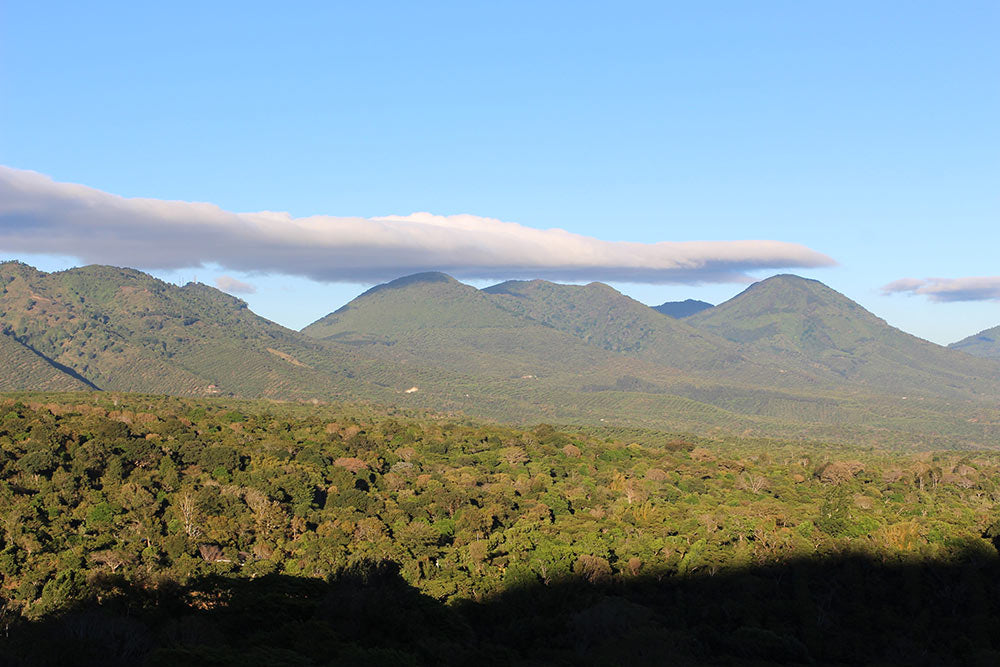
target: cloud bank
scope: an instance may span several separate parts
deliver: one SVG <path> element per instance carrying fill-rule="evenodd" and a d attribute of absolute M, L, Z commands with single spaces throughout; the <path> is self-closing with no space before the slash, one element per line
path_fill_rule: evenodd
<path fill-rule="evenodd" d="M 883 294 L 904 293 L 922 295 L 936 302 L 979 301 L 991 300 L 1000 301 L 1000 276 L 986 277 L 938 278 L 919 279 L 907 278 L 894 281 L 882 287 Z"/>
<path fill-rule="evenodd" d="M 72 256 L 86 263 L 100 263 L 149 269 L 180 269 L 215 264 L 232 271 L 297 275 L 323 282 L 373 283 L 431 269 L 467 279 L 546 278 L 554 280 L 595 280 L 649 283 L 751 282 L 750 270 L 834 266 L 832 258 L 799 244 L 765 240 L 642 243 L 605 241 L 556 229 L 541 230 L 499 220 L 468 215 L 438 216 L 427 213 L 369 218 L 318 216 L 298 218 L 279 212 L 233 213 L 207 203 L 125 198 L 80 185 L 56 182 L 42 174 L 0 166 L 0 251 Z"/>
<path fill-rule="evenodd" d="M 237 279 L 227 275 L 222 275 L 216 278 L 215 283 L 217 288 L 225 292 L 235 294 L 253 294 L 257 291 L 255 286 L 249 283 Z"/>

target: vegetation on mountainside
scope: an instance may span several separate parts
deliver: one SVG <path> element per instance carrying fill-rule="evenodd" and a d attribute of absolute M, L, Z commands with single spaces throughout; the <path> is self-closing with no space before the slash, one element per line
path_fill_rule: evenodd
<path fill-rule="evenodd" d="M 964 356 L 896 329 L 846 297 L 817 281 L 782 274 L 756 283 L 731 300 L 685 319 L 693 327 L 716 334 L 746 348 L 780 356 L 789 369 L 810 369 L 826 381 L 848 382 L 871 391 L 887 391 L 895 394 L 980 399 L 986 396 L 996 396 L 1000 373 L 1000 364 Z"/>
<path fill-rule="evenodd" d="M 529 431 L 432 415 L 382 413 L 365 408 L 94 394 L 11 397 L 0 401 L 0 593 L 4 600 L 0 649 L 44 664 L 61 643 L 41 640 L 53 632 L 74 651 L 122 664 L 148 657 L 155 664 L 322 664 L 335 658 L 389 664 L 454 663 L 491 656 L 501 664 L 526 659 L 572 664 L 584 657 L 605 665 L 631 654 L 651 665 L 668 654 L 701 663 L 713 655 L 792 662 L 832 655 L 849 662 L 868 656 L 892 662 L 893 651 L 949 656 L 958 648 L 926 643 L 964 627 L 942 620 L 963 604 L 963 617 L 978 623 L 960 649 L 970 656 L 995 656 L 999 634 L 993 596 L 1000 497 L 1000 455 L 990 451 L 900 454 L 827 445 L 720 443 L 680 438 L 618 439 L 539 426 Z M 891 626 L 901 633 L 870 650 L 862 639 Z M 955 580 L 947 595 L 933 582 Z M 854 646 L 838 639 L 854 632 Z"/>
<path fill-rule="evenodd" d="M 253 314 L 241 300 L 199 283 L 177 287 L 135 270 L 93 265 L 47 275 L 18 262 L 0 263 L 0 327 L 5 335 L 39 355 L 50 367 L 63 369 L 70 378 L 62 381 L 66 389 L 81 388 L 69 382 L 74 376 L 99 389 L 198 395 L 230 394 L 259 397 L 306 398 L 345 396 L 351 391 L 375 396 L 379 391 L 351 377 L 367 368 L 364 360 L 355 358 L 350 350 L 311 340 Z M 5 389 L 48 389 L 28 375 L 23 383 Z M 0 348 L 5 363 L 9 354 Z"/>
<path fill-rule="evenodd" d="M 500 307 L 481 291 L 440 273 L 426 273 L 399 279 L 369 290 L 341 308 L 303 329 L 302 333 L 310 337 L 353 345 L 393 363 L 424 364 L 452 372 L 487 378 L 518 378 L 525 375 L 573 374 L 596 365 L 610 366 L 621 360 L 617 355 L 602 352 L 573 337 L 544 324 L 512 313 Z"/>
<path fill-rule="evenodd" d="M 12 335 L 0 331 L 0 361 L 2 368 L 0 375 L 0 391 L 14 391 L 29 388 L 40 391 L 78 391 L 90 389 L 90 385 L 72 375 L 35 352 L 27 346 L 17 341 Z"/>
<path fill-rule="evenodd" d="M 952 349 L 964 352 L 973 356 L 995 359 L 1000 359 L 1000 325 L 980 332 L 974 335 L 957 342 L 950 344 L 948 347 Z"/>

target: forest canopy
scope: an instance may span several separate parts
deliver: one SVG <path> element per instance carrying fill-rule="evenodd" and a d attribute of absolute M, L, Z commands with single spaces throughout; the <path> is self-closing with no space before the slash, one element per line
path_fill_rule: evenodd
<path fill-rule="evenodd" d="M 207 581 L 306 580 L 330 584 L 359 569 L 388 568 L 425 603 L 453 610 L 509 599 L 515 591 L 626 588 L 638 582 L 678 582 L 729 577 L 792 563 L 855 559 L 890 567 L 996 562 L 999 457 L 993 452 L 928 452 L 909 454 L 858 448 L 777 442 L 721 442 L 678 436 L 620 439 L 595 431 L 575 432 L 544 425 L 521 429 L 441 415 L 381 411 L 366 407 L 107 394 L 9 396 L 0 400 L 0 585 L 7 636 L 30 636 L 30 629 L 108 594 L 106 590 L 175 591 Z M 800 627 L 789 635 L 808 654 L 809 638 Z M 762 617 L 755 631 L 775 632 Z M 199 609 L 191 595 L 179 598 L 191 609 Z"/>

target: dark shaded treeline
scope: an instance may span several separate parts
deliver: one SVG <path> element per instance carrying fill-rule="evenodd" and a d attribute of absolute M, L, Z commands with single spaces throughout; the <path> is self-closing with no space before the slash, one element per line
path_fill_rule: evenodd
<path fill-rule="evenodd" d="M 327 580 L 271 575 L 253 580 L 208 576 L 181 586 L 170 581 L 134 583 L 108 576 L 82 583 L 75 602 L 34 622 L 5 615 L 0 651 L 2 665 L 419 665 L 700 665 L 831 664 L 900 665 L 996 665 L 1000 661 L 1000 558 L 977 549 L 964 552 L 951 562 L 883 562 L 855 555 L 791 561 L 707 575 L 594 579 L 568 578 L 545 585 L 535 582 L 498 593 L 482 601 L 442 604 L 406 583 L 392 562 L 354 566 Z"/>

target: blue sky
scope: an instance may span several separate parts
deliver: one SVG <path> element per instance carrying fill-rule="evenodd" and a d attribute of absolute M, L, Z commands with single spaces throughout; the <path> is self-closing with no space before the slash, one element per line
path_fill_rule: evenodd
<path fill-rule="evenodd" d="M 469 214 L 611 241 L 725 241 L 767 239 L 803 245 L 836 260 L 838 266 L 792 269 L 825 282 L 907 331 L 944 344 L 1000 323 L 1000 301 L 936 302 L 921 294 L 880 294 L 881 286 L 900 279 L 997 277 L 1000 207 L 1000 4 L 992 2 L 424 3 L 5 3 L 0 6 L 0 164 L 123 196 L 212 203 L 230 212 L 281 211 L 296 217 L 319 215 L 368 218 L 426 211 L 441 216 Z M 155 272 L 170 280 L 213 282 L 222 273 L 256 286 L 256 293 L 240 295 L 259 313 L 296 329 L 334 309 L 368 286 L 212 266 Z M 718 302 L 744 289 L 740 283 L 655 285 L 618 282 L 613 285 L 647 304 L 690 297 Z M 17 256 L 49 270 L 80 263 L 75 257 L 18 251 L 0 246 L 0 256 Z"/>

